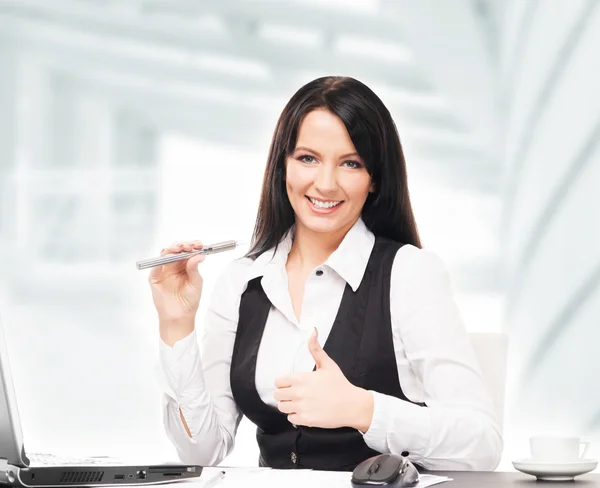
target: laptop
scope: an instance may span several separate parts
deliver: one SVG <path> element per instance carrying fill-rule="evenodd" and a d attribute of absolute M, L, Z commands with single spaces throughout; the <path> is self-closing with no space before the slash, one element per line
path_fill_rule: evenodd
<path fill-rule="evenodd" d="M 202 466 L 171 463 L 159 465 L 154 464 L 136 465 L 123 463 L 118 460 L 107 457 L 97 457 L 76 459 L 50 455 L 37 455 L 37 459 L 31 454 L 26 454 L 10 367 L 2 321 L 0 316 L 0 484 L 27 487 L 88 486 L 113 485 L 154 484 L 199 477 L 202 471 Z"/>

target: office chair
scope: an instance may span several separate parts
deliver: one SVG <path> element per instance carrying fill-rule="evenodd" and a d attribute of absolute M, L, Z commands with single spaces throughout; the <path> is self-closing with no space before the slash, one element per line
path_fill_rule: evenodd
<path fill-rule="evenodd" d="M 490 390 L 491 395 L 498 414 L 501 429 L 503 426 L 505 401 L 507 360 L 508 348 L 508 335 L 501 333 L 487 333 L 480 332 L 476 333 L 469 333 L 474 350 L 484 378 Z"/>

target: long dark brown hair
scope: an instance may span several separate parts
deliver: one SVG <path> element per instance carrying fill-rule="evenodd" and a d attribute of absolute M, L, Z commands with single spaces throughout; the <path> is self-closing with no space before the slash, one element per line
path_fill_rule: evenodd
<path fill-rule="evenodd" d="M 304 116 L 316 109 L 324 108 L 339 117 L 343 122 L 358 153 L 363 160 L 374 184 L 375 191 L 369 194 L 362 211 L 362 218 L 368 228 L 377 236 L 384 237 L 421 248 L 421 244 L 409 196 L 405 159 L 397 129 L 390 113 L 378 96 L 367 86 L 352 77 L 321 77 L 301 87 L 292 97 L 284 108 L 276 126 L 269 153 L 263 181 L 260 202 L 250 249 L 247 256 L 254 258 L 270 249 L 275 248 L 295 222 L 295 215 L 288 198 L 285 183 L 286 158 L 293 153 L 297 140 L 298 129 Z"/>

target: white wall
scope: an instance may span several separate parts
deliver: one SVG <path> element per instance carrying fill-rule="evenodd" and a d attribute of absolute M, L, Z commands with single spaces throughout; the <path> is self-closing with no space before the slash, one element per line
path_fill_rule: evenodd
<path fill-rule="evenodd" d="M 597 48 L 600 44 L 600 2 L 587 0 L 530 2 L 516 0 L 507 5 L 502 48 L 503 121 L 506 132 L 506 180 L 501 247 L 508 285 L 506 327 L 511 337 L 510 411 L 512 428 L 522 436 L 539 431 L 572 432 L 600 440 L 600 392 L 595 384 L 600 362 L 595 346 L 600 339 L 600 229 L 598 225 L 600 212 L 600 93 L 600 61 Z"/>

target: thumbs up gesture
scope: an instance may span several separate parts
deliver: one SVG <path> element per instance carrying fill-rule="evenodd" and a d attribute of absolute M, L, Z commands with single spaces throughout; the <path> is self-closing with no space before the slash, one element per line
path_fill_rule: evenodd
<path fill-rule="evenodd" d="M 288 375 L 278 378 L 275 383 L 276 389 L 273 396 L 278 402 L 278 409 L 287 415 L 291 424 L 304 426 L 326 428 L 352 427 L 364 433 L 370 426 L 373 414 L 373 397 L 371 393 L 350 383 L 337 365 L 322 348 L 317 339 L 317 332 L 315 328 L 308 342 L 308 347 L 316 365 L 316 371 Z"/>

